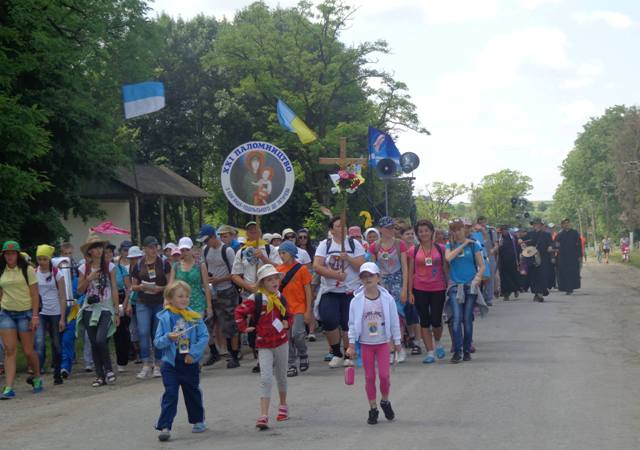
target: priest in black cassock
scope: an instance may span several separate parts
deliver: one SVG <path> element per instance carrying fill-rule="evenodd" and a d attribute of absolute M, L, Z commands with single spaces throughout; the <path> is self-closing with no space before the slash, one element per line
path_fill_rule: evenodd
<path fill-rule="evenodd" d="M 512 292 L 517 298 L 520 290 L 520 276 L 519 268 L 520 246 L 518 245 L 517 238 L 514 234 L 510 232 L 508 225 L 503 225 L 500 229 L 500 235 L 498 241 L 499 245 L 498 250 L 498 263 L 500 278 L 500 290 L 503 297 L 504 301 L 508 301 Z"/>
<path fill-rule="evenodd" d="M 558 270 L 558 289 L 569 295 L 575 290 L 580 288 L 580 263 L 582 259 L 582 247 L 580 237 L 578 232 L 571 228 L 571 223 L 569 219 L 565 219 L 561 222 L 562 230 L 556 238 L 556 246 L 559 252 L 557 260 Z"/>
<path fill-rule="evenodd" d="M 534 295 L 534 301 L 543 302 L 545 296 L 549 295 L 549 287 L 550 271 L 552 270 L 551 257 L 551 253 L 553 250 L 553 243 L 551 234 L 545 231 L 543 223 L 541 219 L 537 218 L 530 222 L 534 229 L 528 233 L 523 240 L 526 246 L 535 246 L 540 256 L 539 265 L 532 264 L 528 273 L 531 291 Z"/>

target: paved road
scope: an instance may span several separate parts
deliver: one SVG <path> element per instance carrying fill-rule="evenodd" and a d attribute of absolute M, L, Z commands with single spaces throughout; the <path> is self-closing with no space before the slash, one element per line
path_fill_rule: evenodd
<path fill-rule="evenodd" d="M 209 432 L 192 436 L 181 404 L 171 443 L 160 444 L 151 425 L 157 417 L 162 386 L 159 380 L 137 382 L 130 373 L 119 380 L 119 385 L 95 390 L 87 386 L 90 378 L 83 373 L 60 387 L 47 386 L 45 393 L 37 398 L 21 387 L 18 399 L 0 404 L 0 449 L 104 449 L 117 447 L 131 449 L 193 449 L 302 448 L 306 450 L 332 448 L 407 449 L 640 449 L 640 273 L 632 268 L 611 264 L 584 267 L 584 288 L 571 297 L 554 292 L 544 304 L 532 303 L 529 294 L 511 303 L 498 302 L 487 318 L 476 321 L 476 345 L 478 350 L 472 362 L 453 366 L 442 362 L 426 367 L 415 356 L 392 374 L 392 399 L 398 420 L 373 427 L 366 424 L 367 407 L 361 372 L 353 388 L 343 384 L 342 370 L 331 370 L 318 360 L 325 349 L 324 343 L 312 344 L 313 363 L 309 373 L 290 380 L 291 420 L 260 433 L 252 427 L 257 416 L 257 377 L 249 373 L 250 361 L 244 361 L 242 369 L 227 370 L 221 366 L 204 371 L 202 380 Z"/>

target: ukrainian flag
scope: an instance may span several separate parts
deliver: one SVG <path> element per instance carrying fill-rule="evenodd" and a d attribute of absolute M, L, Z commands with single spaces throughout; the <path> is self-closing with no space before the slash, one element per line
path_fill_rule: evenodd
<path fill-rule="evenodd" d="M 316 135 L 282 100 L 278 99 L 277 106 L 277 114 L 280 125 L 292 132 L 297 134 L 300 140 L 304 144 L 311 143 L 317 139 Z"/>

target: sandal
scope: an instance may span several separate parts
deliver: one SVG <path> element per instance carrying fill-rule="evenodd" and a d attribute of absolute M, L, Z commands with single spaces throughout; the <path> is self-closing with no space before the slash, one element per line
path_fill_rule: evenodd
<path fill-rule="evenodd" d="M 277 421 L 284 421 L 289 419 L 288 405 L 280 405 L 278 409 Z"/>
<path fill-rule="evenodd" d="M 104 379 L 98 377 L 98 378 L 94 379 L 96 380 L 92 383 L 92 387 L 100 387 L 106 385 L 106 383 Z"/>
<path fill-rule="evenodd" d="M 256 424 L 256 428 L 257 428 L 260 430 L 265 430 L 269 428 L 268 425 L 268 416 L 262 416 L 257 420 Z"/>
<path fill-rule="evenodd" d="M 108 372 L 106 375 L 106 380 L 107 384 L 112 384 L 116 382 L 116 377 L 114 373 L 112 372 Z"/>
<path fill-rule="evenodd" d="M 300 367 L 300 371 L 303 372 L 307 371 L 309 367 L 309 358 L 307 357 L 302 357 L 301 356 L 299 365 Z"/>
<path fill-rule="evenodd" d="M 296 367 L 294 366 L 290 366 L 287 372 L 287 377 L 294 377 L 298 375 L 298 371 Z"/>

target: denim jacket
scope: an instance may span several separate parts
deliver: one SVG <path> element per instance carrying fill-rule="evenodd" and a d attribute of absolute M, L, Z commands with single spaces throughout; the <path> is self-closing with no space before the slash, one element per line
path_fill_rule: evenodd
<path fill-rule="evenodd" d="M 162 351 L 162 361 L 174 366 L 177 352 L 177 341 L 171 341 L 168 336 L 173 330 L 176 323 L 180 316 L 172 313 L 164 308 L 156 316 L 159 320 L 154 340 L 154 344 L 156 348 Z M 202 358 L 205 349 L 208 343 L 209 334 L 203 320 L 199 319 L 195 324 L 195 328 L 191 328 L 186 334 L 190 342 L 189 354 L 193 357 L 193 364 L 197 364 Z M 187 322 L 187 327 L 194 326 L 194 322 Z"/>

